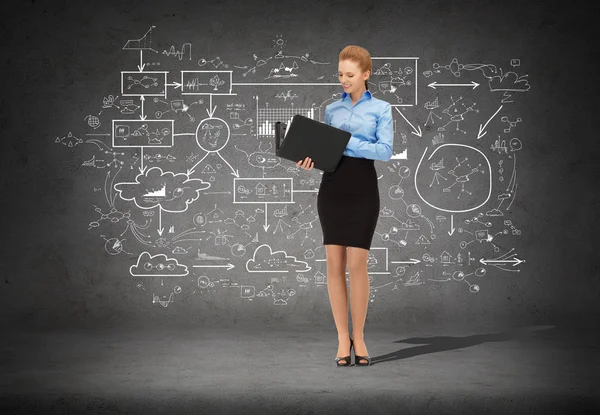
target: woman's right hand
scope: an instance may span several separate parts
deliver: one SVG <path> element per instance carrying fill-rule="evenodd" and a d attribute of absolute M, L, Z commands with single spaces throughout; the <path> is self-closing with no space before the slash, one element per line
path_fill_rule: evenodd
<path fill-rule="evenodd" d="M 306 170 L 310 170 L 313 168 L 314 164 L 309 156 L 304 161 L 300 160 L 297 163 L 297 165 Z"/>

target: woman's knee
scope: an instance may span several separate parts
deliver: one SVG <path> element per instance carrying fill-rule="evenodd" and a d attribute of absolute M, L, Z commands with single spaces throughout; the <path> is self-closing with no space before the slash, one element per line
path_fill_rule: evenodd
<path fill-rule="evenodd" d="M 354 273 L 363 273 L 367 271 L 368 255 L 369 251 L 364 249 L 358 248 L 348 247 L 348 253 L 347 264 L 348 270 L 351 275 Z"/>
<path fill-rule="evenodd" d="M 342 246 L 334 245 L 327 245 L 327 255 L 326 259 L 327 263 L 327 272 L 330 274 L 345 274 L 346 266 L 346 247 Z"/>

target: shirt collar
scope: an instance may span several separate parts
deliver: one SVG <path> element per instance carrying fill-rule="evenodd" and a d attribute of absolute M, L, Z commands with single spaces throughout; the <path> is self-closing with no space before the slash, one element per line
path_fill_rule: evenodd
<path fill-rule="evenodd" d="M 372 96 L 369 90 L 366 90 L 363 96 L 367 96 L 367 97 L 369 100 Z M 346 96 L 350 96 L 349 95 L 348 93 L 344 91 L 342 95 L 342 101 Z M 361 98 L 362 100 L 362 97 Z"/>

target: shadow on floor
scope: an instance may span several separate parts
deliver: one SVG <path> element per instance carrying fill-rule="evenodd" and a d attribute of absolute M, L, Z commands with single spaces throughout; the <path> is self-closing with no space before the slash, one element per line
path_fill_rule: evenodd
<path fill-rule="evenodd" d="M 395 341 L 394 343 L 399 343 L 420 344 L 417 346 L 403 349 L 390 353 L 372 358 L 371 365 L 380 363 L 409 358 L 420 355 L 438 352 L 460 349 L 491 342 L 495 342 L 515 340 L 520 340 L 533 337 L 539 333 L 556 328 L 556 326 L 534 326 L 510 330 L 505 332 L 473 335 L 462 337 L 445 336 L 423 337 L 414 337 Z"/>

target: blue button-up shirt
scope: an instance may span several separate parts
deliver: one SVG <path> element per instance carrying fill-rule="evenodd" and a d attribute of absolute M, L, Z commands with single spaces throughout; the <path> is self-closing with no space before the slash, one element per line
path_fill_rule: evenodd
<path fill-rule="evenodd" d="M 353 106 L 350 94 L 343 92 L 341 99 L 326 106 L 325 113 L 325 123 L 334 127 L 350 132 L 352 135 L 343 154 L 347 156 L 385 161 L 390 160 L 393 153 L 393 141 L 394 137 L 392 119 L 392 112 L 390 103 L 373 97 L 367 89 L 358 102 Z"/>

